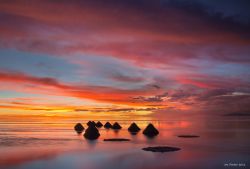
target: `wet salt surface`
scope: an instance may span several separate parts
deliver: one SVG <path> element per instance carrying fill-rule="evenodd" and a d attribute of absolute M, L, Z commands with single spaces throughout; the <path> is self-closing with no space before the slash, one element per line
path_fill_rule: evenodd
<path fill-rule="evenodd" d="M 159 129 L 160 134 L 154 138 L 150 139 L 144 136 L 141 130 L 137 135 L 132 135 L 126 130 L 132 121 L 119 121 L 123 128 L 119 131 L 109 130 L 102 128 L 99 130 L 101 135 L 96 141 L 87 141 L 81 134 L 77 134 L 73 129 L 74 125 L 79 121 L 71 121 L 56 123 L 5 123 L 7 122 L 0 123 L 0 169 L 52 169 L 57 168 L 64 169 L 68 168 L 73 169 L 122 169 L 128 168 L 132 169 L 177 168 L 225 168 L 230 164 L 245 164 L 245 166 L 241 165 L 242 168 L 249 168 L 249 162 L 250 156 L 249 152 L 250 148 L 249 144 L 250 136 L 249 120 L 243 119 L 233 119 L 231 118 L 226 120 L 202 121 L 197 122 L 185 120 L 165 121 L 150 121 Z M 182 148 L 175 152 L 158 153 L 142 151 L 142 147 L 167 146 Z M 103 140 L 109 138 L 127 138 L 131 140 L 126 142 L 104 142 Z M 191 133 L 202 137 L 196 138 L 184 139 L 175 136 L 180 135 L 188 134 Z M 137 121 L 140 128 L 144 129 L 149 121 Z M 83 123 L 85 128 L 88 126 Z M 106 121 L 100 121 L 104 124 Z"/>

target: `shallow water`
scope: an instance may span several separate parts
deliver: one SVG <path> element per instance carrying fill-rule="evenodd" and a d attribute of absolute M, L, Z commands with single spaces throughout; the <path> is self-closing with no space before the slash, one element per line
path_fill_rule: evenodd
<path fill-rule="evenodd" d="M 119 131 L 108 130 L 103 128 L 99 130 L 101 135 L 98 140 L 94 141 L 85 140 L 82 134 L 78 134 L 73 130 L 74 124 L 80 120 L 64 120 L 59 122 L 33 121 L 26 120 L 14 121 L 0 121 L 0 169 L 54 169 L 58 168 L 63 169 L 136 169 L 191 168 L 226 168 L 231 167 L 250 168 L 250 118 L 225 117 L 220 119 L 180 120 L 156 121 L 145 121 L 141 120 L 135 122 L 143 129 L 150 122 L 154 124 L 159 129 L 160 133 L 156 138 L 149 139 L 140 132 L 136 135 L 132 135 L 126 130 L 132 121 L 117 121 L 122 125 L 123 129 Z M 181 151 L 162 153 L 156 153 L 143 151 L 142 148 L 149 146 L 172 146 L 181 148 Z M 128 138 L 132 140 L 128 142 L 103 142 L 104 138 Z M 199 138 L 180 138 L 176 135 L 189 134 L 199 135 Z M 87 121 L 81 121 L 85 128 Z M 102 123 L 107 122 L 103 120 Z"/>

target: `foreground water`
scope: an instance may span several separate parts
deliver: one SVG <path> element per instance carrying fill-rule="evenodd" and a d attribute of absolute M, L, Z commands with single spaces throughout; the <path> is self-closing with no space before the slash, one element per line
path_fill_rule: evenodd
<path fill-rule="evenodd" d="M 250 119 L 239 117 L 227 117 L 219 119 L 173 120 L 166 121 L 162 120 L 158 121 L 145 121 L 141 120 L 135 122 L 143 129 L 150 122 L 154 124 L 159 130 L 160 134 L 153 139 L 149 139 L 142 134 L 142 131 L 136 135 L 132 135 L 128 133 L 127 128 L 132 121 L 117 121 L 122 125 L 123 129 L 117 132 L 112 130 L 100 129 L 100 138 L 95 141 L 89 141 L 84 139 L 82 134 L 79 135 L 72 129 L 76 122 L 81 122 L 86 127 L 86 121 L 73 120 L 49 121 L 32 121 L 28 120 L 4 121 L 0 121 L 0 168 L 3 169 L 157 169 L 172 168 L 170 169 L 187 168 L 197 169 L 200 168 L 250 168 Z M 148 152 L 141 150 L 143 147 L 160 145 L 164 146 L 174 146 L 182 149 L 176 152 L 158 153 Z M 103 138 L 130 138 L 131 142 L 104 142 Z M 181 134 L 192 134 L 199 135 L 199 138 L 180 138 L 176 136 Z M 106 121 L 100 121 L 105 123 Z"/>

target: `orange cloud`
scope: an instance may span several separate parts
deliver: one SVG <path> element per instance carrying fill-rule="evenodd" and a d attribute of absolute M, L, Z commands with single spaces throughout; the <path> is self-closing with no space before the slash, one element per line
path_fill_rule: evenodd
<path fill-rule="evenodd" d="M 32 86 L 31 90 L 39 91 L 46 90 L 50 90 L 49 94 L 50 93 L 54 93 L 54 95 L 60 95 L 71 96 L 79 98 L 85 98 L 100 101 L 119 104 L 136 105 L 140 105 L 143 103 L 133 102 L 133 97 L 138 96 L 148 96 L 156 94 L 162 92 L 161 90 L 156 88 L 152 86 L 146 86 L 141 89 L 133 89 L 129 90 L 110 87 L 100 86 L 78 85 L 74 85 L 70 84 L 62 83 L 57 80 L 52 78 L 42 77 L 36 77 L 22 73 L 12 72 L 0 72 L 0 79 L 1 83 L 12 83 L 20 85 L 27 84 L 37 85 L 36 86 Z"/>

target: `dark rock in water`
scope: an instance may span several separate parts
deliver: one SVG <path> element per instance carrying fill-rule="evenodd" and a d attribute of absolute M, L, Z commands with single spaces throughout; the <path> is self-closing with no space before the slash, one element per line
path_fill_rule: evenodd
<path fill-rule="evenodd" d="M 149 147 L 143 148 L 141 149 L 145 151 L 158 152 L 163 152 L 161 153 L 168 152 L 176 151 L 180 150 L 180 148 L 174 147 L 160 146 L 156 146 L 158 147 Z"/>
<path fill-rule="evenodd" d="M 88 121 L 87 125 L 90 126 L 90 125 L 94 125 L 95 126 L 96 125 L 94 121 Z"/>
<path fill-rule="evenodd" d="M 93 140 L 97 139 L 100 135 L 98 130 L 94 125 L 90 124 L 88 128 L 86 130 L 84 134 L 84 136 L 86 139 Z"/>
<path fill-rule="evenodd" d="M 104 141 L 115 141 L 113 142 L 119 141 L 117 142 L 122 141 L 130 141 L 130 139 L 120 138 L 113 138 L 111 139 L 104 139 Z"/>
<path fill-rule="evenodd" d="M 83 132 L 84 130 L 84 128 L 81 123 L 77 123 L 74 127 L 75 131 L 79 133 Z"/>
<path fill-rule="evenodd" d="M 153 126 L 154 125 L 150 123 L 145 129 L 144 128 L 143 134 L 149 137 L 153 137 L 159 134 L 159 131 Z"/>
<path fill-rule="evenodd" d="M 132 133 L 136 133 L 140 131 L 141 130 L 136 123 L 132 123 L 128 129 L 128 131 Z"/>
<path fill-rule="evenodd" d="M 88 121 L 87 125 L 90 126 L 88 125 L 92 124 L 92 121 Z"/>
<path fill-rule="evenodd" d="M 113 127 L 112 126 L 111 123 L 107 122 L 106 123 L 104 126 L 104 128 L 108 129 Z"/>
<path fill-rule="evenodd" d="M 96 127 L 101 128 L 103 125 L 99 120 L 96 124 Z"/>
<path fill-rule="evenodd" d="M 112 129 L 118 130 L 122 128 L 118 122 L 115 122 L 112 127 Z"/>
<path fill-rule="evenodd" d="M 178 135 L 178 137 L 185 138 L 196 138 L 201 136 L 193 135 Z"/>

